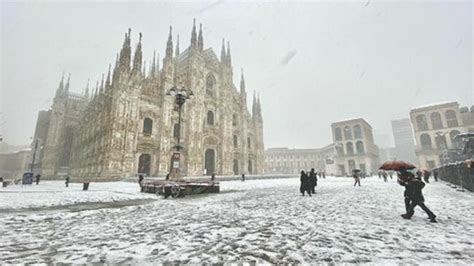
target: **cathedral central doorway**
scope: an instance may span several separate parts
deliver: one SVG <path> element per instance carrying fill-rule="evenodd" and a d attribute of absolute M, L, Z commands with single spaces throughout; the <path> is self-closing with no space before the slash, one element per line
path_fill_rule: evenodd
<path fill-rule="evenodd" d="M 205 175 L 210 175 L 213 173 L 215 173 L 215 151 L 212 149 L 207 149 L 205 152 Z"/>
<path fill-rule="evenodd" d="M 138 172 L 139 174 L 143 174 L 147 176 L 151 175 L 150 174 L 150 164 L 151 158 L 150 154 L 143 154 L 139 156 Z"/>

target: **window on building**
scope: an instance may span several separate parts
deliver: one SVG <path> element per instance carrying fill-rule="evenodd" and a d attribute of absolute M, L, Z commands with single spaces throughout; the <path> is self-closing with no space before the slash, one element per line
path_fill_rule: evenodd
<path fill-rule="evenodd" d="M 461 133 L 457 130 L 452 130 L 450 133 L 450 138 L 453 148 L 462 148 L 463 144 L 461 138 L 455 139 L 456 135 L 460 134 Z"/>
<path fill-rule="evenodd" d="M 365 152 L 364 145 L 362 141 L 357 141 L 356 144 L 356 148 L 357 154 L 364 154 Z"/>
<path fill-rule="evenodd" d="M 337 127 L 337 129 L 336 127 L 334 132 L 335 136 L 335 140 L 337 141 L 341 141 L 342 139 L 342 133 L 341 128 Z"/>
<path fill-rule="evenodd" d="M 456 117 L 456 112 L 452 110 L 447 110 L 445 114 L 445 117 L 447 121 L 447 126 L 450 127 L 456 127 L 458 126 L 457 115 Z"/>
<path fill-rule="evenodd" d="M 211 74 L 210 73 L 207 77 L 206 82 L 206 94 L 209 96 L 214 96 L 215 94 L 215 84 L 216 82 L 214 76 Z"/>
<path fill-rule="evenodd" d="M 352 135 L 351 128 L 349 126 L 345 126 L 347 127 L 344 127 L 344 137 L 347 141 L 348 140 L 352 139 Z"/>
<path fill-rule="evenodd" d="M 353 127 L 354 135 L 354 136 L 356 139 L 361 138 L 362 138 L 362 130 L 360 125 L 356 125 Z"/>
<path fill-rule="evenodd" d="M 439 134 L 435 136 L 435 140 L 436 146 L 438 149 L 445 149 L 447 148 L 447 144 L 445 136 L 441 134 Z"/>
<path fill-rule="evenodd" d="M 436 112 L 432 112 L 434 113 L 431 113 L 430 117 L 433 129 L 439 129 L 443 128 L 443 124 L 442 122 L 440 113 Z"/>
<path fill-rule="evenodd" d="M 234 148 L 237 148 L 238 146 L 238 139 L 237 135 L 233 135 L 233 142 Z"/>
<path fill-rule="evenodd" d="M 428 122 L 427 124 L 426 116 L 424 115 L 420 115 L 416 116 L 416 123 L 419 131 L 420 130 L 428 130 Z"/>
<path fill-rule="evenodd" d="M 148 118 L 145 118 L 143 124 L 143 134 L 146 136 L 150 136 L 152 133 L 153 122 L 152 119 Z"/>
<path fill-rule="evenodd" d="M 232 124 L 233 126 L 237 126 L 238 124 L 238 119 L 236 114 L 233 114 L 232 119 Z"/>
<path fill-rule="evenodd" d="M 354 150 L 353 143 L 351 142 L 347 142 L 346 145 L 346 151 L 348 155 L 352 155 L 354 154 Z"/>
<path fill-rule="evenodd" d="M 207 124 L 210 125 L 214 125 L 214 113 L 212 111 L 208 111 L 207 116 Z"/>
<path fill-rule="evenodd" d="M 341 145 L 337 145 L 335 148 L 336 148 L 336 151 L 338 156 L 343 156 L 344 154 L 343 147 L 342 143 Z"/>
<path fill-rule="evenodd" d="M 427 134 L 422 134 L 421 136 L 420 134 L 420 138 L 421 148 L 424 149 L 432 149 L 432 144 L 431 137 Z"/>

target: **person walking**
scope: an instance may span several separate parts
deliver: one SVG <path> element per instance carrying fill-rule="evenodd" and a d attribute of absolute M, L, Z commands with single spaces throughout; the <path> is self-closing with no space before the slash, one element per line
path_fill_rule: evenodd
<path fill-rule="evenodd" d="M 36 185 L 38 185 L 40 181 L 41 176 L 42 175 L 38 174 L 35 176 L 36 180 Z"/>
<path fill-rule="evenodd" d="M 386 171 L 383 171 L 382 174 L 384 182 L 387 182 L 388 178 L 387 180 L 387 175 Z"/>
<path fill-rule="evenodd" d="M 310 181 L 308 176 L 302 169 L 301 173 L 300 178 L 301 185 L 300 183 L 300 194 L 301 192 L 303 197 L 306 191 L 311 198 L 311 194 Z"/>
<path fill-rule="evenodd" d="M 326 176 L 326 172 L 324 170 L 322 173 L 322 176 L 325 180 Z"/>
<path fill-rule="evenodd" d="M 405 219 L 411 219 L 411 218 L 414 214 L 414 207 L 419 206 L 427 213 L 428 217 L 432 223 L 436 223 L 436 216 L 424 203 L 424 199 L 422 191 L 425 185 L 426 184 L 421 181 L 421 179 L 415 178 L 416 179 L 412 179 L 407 182 L 408 190 L 408 196 L 411 201 L 407 214 L 401 215 Z"/>
<path fill-rule="evenodd" d="M 389 175 L 390 179 L 393 179 L 393 171 L 389 171 Z"/>
<path fill-rule="evenodd" d="M 435 180 L 435 182 L 438 182 L 438 173 L 435 169 L 433 172 L 433 176 Z"/>
<path fill-rule="evenodd" d="M 401 168 L 399 172 L 397 181 L 401 186 L 405 187 L 404 193 L 404 197 L 405 211 L 406 211 L 404 215 L 407 215 L 409 212 L 411 200 L 409 196 L 410 195 L 412 194 L 411 190 L 413 188 L 408 186 L 408 181 L 414 178 L 414 175 L 406 170 L 405 168 Z"/>
<path fill-rule="evenodd" d="M 245 174 L 242 174 L 241 177 L 241 181 L 244 182 L 245 182 Z"/>
<path fill-rule="evenodd" d="M 144 177 L 141 173 L 138 178 L 138 183 L 140 187 L 142 187 L 142 183 L 144 179 Z"/>
<path fill-rule="evenodd" d="M 423 180 L 427 183 L 429 183 L 429 178 L 431 174 L 430 171 L 426 170 L 424 170 L 423 173 Z"/>
<path fill-rule="evenodd" d="M 355 187 L 358 183 L 359 187 L 360 185 L 361 187 L 360 180 L 359 172 L 355 171 L 353 171 L 353 176 L 354 180 L 355 180 L 354 185 Z"/>
<path fill-rule="evenodd" d="M 70 181 L 70 177 L 71 176 L 67 175 L 65 177 L 65 186 L 68 187 Z"/>
<path fill-rule="evenodd" d="M 310 179 L 311 184 L 310 189 L 311 187 L 311 193 L 315 194 L 316 192 L 315 193 L 315 188 L 317 185 L 317 173 L 316 173 L 314 168 L 313 167 L 310 171 L 309 177 Z"/>
<path fill-rule="evenodd" d="M 211 181 L 215 181 L 215 173 L 212 173 L 211 177 Z"/>

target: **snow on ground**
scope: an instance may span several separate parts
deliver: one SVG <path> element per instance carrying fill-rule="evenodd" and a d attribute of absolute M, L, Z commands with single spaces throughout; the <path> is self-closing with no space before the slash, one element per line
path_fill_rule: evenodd
<path fill-rule="evenodd" d="M 221 182 L 221 194 L 204 195 L 175 199 L 150 200 L 147 204 L 117 208 L 107 208 L 70 212 L 66 210 L 30 211 L 15 213 L 0 213 L 0 264 L 11 263 L 108 263 L 147 264 L 159 262 L 189 263 L 220 262 L 314 263 L 319 262 L 387 264 L 474 264 L 474 258 L 474 194 L 470 192 L 458 192 L 442 183 L 427 184 L 425 191 L 426 204 L 438 215 L 439 224 L 429 223 L 426 215 L 418 208 L 412 220 L 403 220 L 399 215 L 404 212 L 403 197 L 403 188 L 392 180 L 386 183 L 374 177 L 362 180 L 362 187 L 353 187 L 351 178 L 329 178 L 320 180 L 316 195 L 309 197 L 299 195 L 299 179 L 282 179 Z M 131 191 L 137 184 L 129 184 Z"/>
<path fill-rule="evenodd" d="M 65 187 L 64 181 L 42 181 L 37 185 L 12 185 L 5 188 L 0 188 L 0 210 L 24 208 L 54 207 L 72 205 L 80 203 L 114 202 L 130 200 L 135 200 L 156 198 L 154 195 L 139 193 L 139 187 L 137 183 L 120 182 L 100 183 L 91 183 L 88 191 L 82 191 L 82 183 L 70 183 L 68 188 Z"/>

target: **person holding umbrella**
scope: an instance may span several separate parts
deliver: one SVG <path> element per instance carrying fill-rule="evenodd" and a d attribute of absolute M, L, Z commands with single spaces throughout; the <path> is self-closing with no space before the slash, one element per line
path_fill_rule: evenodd
<path fill-rule="evenodd" d="M 414 213 L 414 207 L 419 206 L 427 213 L 428 217 L 432 223 L 436 223 L 436 216 L 424 203 L 424 198 L 422 192 L 422 190 L 426 184 L 421 181 L 421 178 L 412 178 L 407 182 L 408 196 L 411 201 L 408 210 L 407 214 L 400 215 L 405 219 L 411 219 Z"/>

